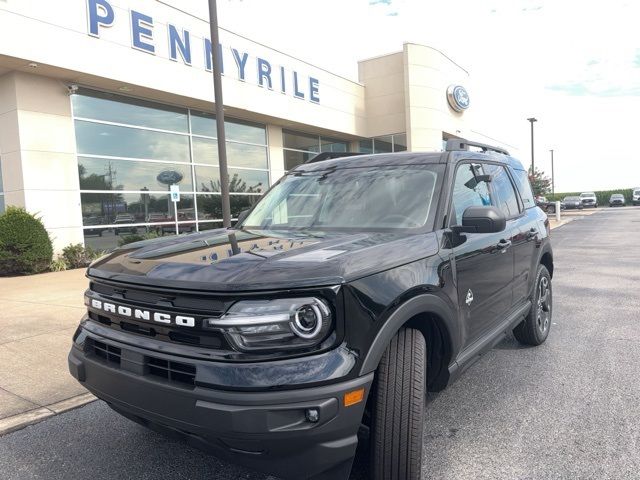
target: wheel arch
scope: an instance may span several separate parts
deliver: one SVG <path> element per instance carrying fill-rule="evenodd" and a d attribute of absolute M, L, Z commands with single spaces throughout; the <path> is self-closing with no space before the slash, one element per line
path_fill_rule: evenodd
<path fill-rule="evenodd" d="M 361 368 L 360 375 L 365 375 L 376 370 L 385 351 L 393 338 L 401 328 L 407 327 L 419 330 L 425 338 L 427 349 L 427 384 L 430 391 L 442 390 L 449 383 L 449 366 L 453 357 L 455 348 L 454 338 L 458 338 L 455 316 L 445 301 L 434 295 L 425 294 L 417 296 L 410 299 L 397 308 L 387 319 L 377 334 L 365 357 Z"/>

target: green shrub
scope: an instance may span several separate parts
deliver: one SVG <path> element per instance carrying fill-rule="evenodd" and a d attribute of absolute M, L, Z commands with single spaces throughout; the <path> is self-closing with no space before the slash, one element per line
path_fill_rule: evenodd
<path fill-rule="evenodd" d="M 86 267 L 95 259 L 102 256 L 103 252 L 99 251 L 95 251 L 89 247 L 85 247 L 79 243 L 74 245 L 73 244 L 69 245 L 63 249 L 62 256 L 67 266 L 72 269 Z"/>
<path fill-rule="evenodd" d="M 0 276 L 34 274 L 48 270 L 51 264 L 53 255 L 52 242 L 41 220 L 32 215 L 21 208 L 13 207 L 8 207 L 4 214 L 0 215 Z"/>
<path fill-rule="evenodd" d="M 132 243 L 156 238 L 160 236 L 155 232 L 152 231 L 147 233 L 141 234 L 133 234 L 120 237 L 119 241 L 119 245 L 121 246 Z"/>
<path fill-rule="evenodd" d="M 67 270 L 67 265 L 65 261 L 62 257 L 57 257 L 59 258 L 54 259 L 51 263 L 49 270 L 53 272 L 59 272 Z"/>

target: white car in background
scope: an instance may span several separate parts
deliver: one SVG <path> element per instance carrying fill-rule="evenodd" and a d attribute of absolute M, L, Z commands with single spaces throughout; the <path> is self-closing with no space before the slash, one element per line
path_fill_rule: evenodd
<path fill-rule="evenodd" d="M 640 205 L 640 187 L 638 188 L 633 189 L 632 198 L 632 202 L 634 206 Z"/>
<path fill-rule="evenodd" d="M 592 207 L 597 208 L 598 206 L 597 202 L 597 198 L 594 192 L 586 192 L 580 194 L 580 198 L 582 202 L 584 208 L 587 208 Z"/>

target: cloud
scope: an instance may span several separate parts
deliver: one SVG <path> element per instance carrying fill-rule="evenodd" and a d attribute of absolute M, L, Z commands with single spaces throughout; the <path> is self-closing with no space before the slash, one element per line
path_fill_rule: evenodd
<path fill-rule="evenodd" d="M 392 0 L 369 0 L 369 5 L 391 5 Z"/>

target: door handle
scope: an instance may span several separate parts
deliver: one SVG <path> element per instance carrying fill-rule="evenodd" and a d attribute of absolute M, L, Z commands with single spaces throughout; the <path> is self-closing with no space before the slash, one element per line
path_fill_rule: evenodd
<path fill-rule="evenodd" d="M 527 232 L 526 237 L 527 238 L 525 239 L 530 240 L 534 238 L 538 235 L 538 230 L 534 228 L 532 228 Z"/>
<path fill-rule="evenodd" d="M 504 253 L 512 244 L 511 240 L 506 240 L 502 239 L 496 246 L 496 248 Z"/>

